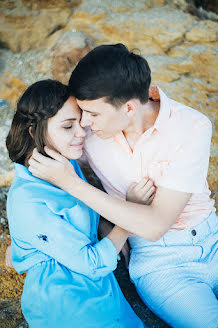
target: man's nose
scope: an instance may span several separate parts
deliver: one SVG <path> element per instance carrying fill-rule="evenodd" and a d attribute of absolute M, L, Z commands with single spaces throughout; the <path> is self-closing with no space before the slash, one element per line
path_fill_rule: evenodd
<path fill-rule="evenodd" d="M 91 124 L 90 117 L 89 113 L 83 112 L 82 111 L 82 115 L 80 123 L 81 127 L 85 127 L 90 125 Z"/>
<path fill-rule="evenodd" d="M 85 129 L 80 125 L 82 124 L 78 124 L 78 126 L 76 136 L 77 137 L 81 138 L 85 137 L 86 133 Z"/>

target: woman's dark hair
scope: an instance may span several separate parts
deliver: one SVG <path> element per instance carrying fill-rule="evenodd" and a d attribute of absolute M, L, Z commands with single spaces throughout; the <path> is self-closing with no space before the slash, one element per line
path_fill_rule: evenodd
<path fill-rule="evenodd" d="M 49 118 L 53 117 L 64 104 L 71 95 L 70 90 L 68 87 L 57 81 L 56 80 L 45 80 L 39 81 L 29 86 L 19 100 L 17 105 L 17 109 L 12 122 L 10 130 L 6 139 L 6 144 L 9 154 L 10 159 L 14 162 L 25 165 L 27 164 L 27 160 L 31 155 L 32 151 L 36 147 L 38 151 L 45 155 L 44 149 L 46 138 L 47 122 Z M 31 136 L 29 131 L 31 128 Z"/>
<path fill-rule="evenodd" d="M 95 48 L 82 58 L 74 70 L 69 81 L 69 86 L 73 91 L 75 97 L 80 100 L 93 100 L 106 97 L 106 102 L 118 106 L 133 98 L 139 99 L 141 103 L 146 103 L 148 100 L 149 88 L 151 80 L 151 74 L 149 66 L 146 60 L 141 56 L 129 51 L 123 44 L 116 44 L 114 45 L 103 45 Z"/>

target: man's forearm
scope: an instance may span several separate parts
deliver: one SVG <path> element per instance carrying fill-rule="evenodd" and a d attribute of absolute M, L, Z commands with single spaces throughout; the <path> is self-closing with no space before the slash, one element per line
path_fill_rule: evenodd
<path fill-rule="evenodd" d="M 88 184 L 84 181 L 78 178 L 72 177 L 72 182 L 70 178 L 69 180 L 61 187 L 68 192 L 68 193 L 81 200 L 98 213 L 111 222 L 136 235 L 140 236 L 149 240 L 156 240 L 159 238 L 160 230 L 156 221 L 153 208 L 149 206 L 128 202 L 124 200 L 114 198 L 107 194 Z"/>

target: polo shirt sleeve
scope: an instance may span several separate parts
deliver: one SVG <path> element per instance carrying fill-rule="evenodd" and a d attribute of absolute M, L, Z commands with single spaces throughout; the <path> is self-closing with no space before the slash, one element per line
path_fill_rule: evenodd
<path fill-rule="evenodd" d="M 190 133 L 184 136 L 184 143 L 181 143 L 173 153 L 172 158 L 169 162 L 167 166 L 157 181 L 157 186 L 188 193 L 202 193 L 205 187 L 207 174 L 208 170 L 210 151 L 211 138 L 212 132 L 212 127 L 211 122 L 207 119 L 206 119 L 199 122 L 191 129 Z"/>
<path fill-rule="evenodd" d="M 15 207 L 13 216 L 10 221 L 10 228 L 11 234 L 15 240 L 23 241 L 27 248 L 37 250 L 53 258 L 71 270 L 86 276 L 94 280 L 100 277 L 105 276 L 117 268 L 117 251 L 111 240 L 106 237 L 101 240 L 101 241 L 94 243 L 83 233 L 78 230 L 71 224 L 66 221 L 59 215 L 55 214 L 49 209 L 45 203 L 35 202 L 28 202 L 26 201 Z"/>

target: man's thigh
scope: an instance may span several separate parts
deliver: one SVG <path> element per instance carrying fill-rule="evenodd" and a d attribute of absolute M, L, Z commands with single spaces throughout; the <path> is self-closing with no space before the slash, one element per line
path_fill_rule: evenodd
<path fill-rule="evenodd" d="M 198 280 L 190 276 L 188 276 L 182 271 L 176 270 L 174 274 L 167 272 L 157 272 L 141 277 L 135 281 L 135 284 L 137 291 L 144 302 L 149 308 L 171 326 L 177 328 L 213 328 L 218 327 L 218 303 L 215 295 L 209 285 Z"/>

